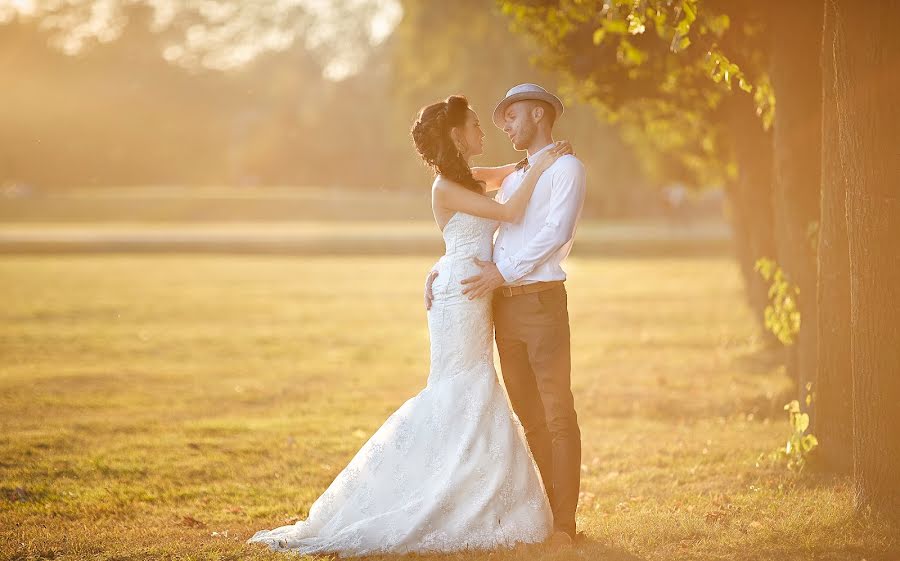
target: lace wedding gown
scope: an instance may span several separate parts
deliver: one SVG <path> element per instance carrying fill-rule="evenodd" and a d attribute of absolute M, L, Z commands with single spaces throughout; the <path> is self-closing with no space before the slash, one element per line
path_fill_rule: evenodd
<path fill-rule="evenodd" d="M 457 212 L 444 229 L 446 252 L 438 263 L 440 273 L 433 286 L 434 302 L 428 316 L 430 334 L 431 366 L 426 387 L 392 414 L 310 508 L 308 519 L 295 524 L 258 532 L 247 542 L 262 542 L 274 550 L 288 550 L 305 554 L 332 553 L 351 557 L 380 553 L 439 552 L 507 547 L 519 542 L 542 542 L 552 532 L 552 514 L 543 486 L 520 425 L 511 410 L 493 365 L 493 334 L 490 296 L 471 300 L 462 294 L 460 280 L 480 271 L 472 258 L 490 260 L 496 222 Z"/>

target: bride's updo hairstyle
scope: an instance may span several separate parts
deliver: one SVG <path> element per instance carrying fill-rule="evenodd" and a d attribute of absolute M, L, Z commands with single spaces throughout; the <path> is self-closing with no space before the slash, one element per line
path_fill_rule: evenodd
<path fill-rule="evenodd" d="M 426 106 L 419 111 L 411 132 L 417 151 L 431 170 L 477 193 L 484 193 L 484 184 L 475 179 L 467 162 L 454 143 L 450 133 L 453 128 L 464 126 L 468 117 L 469 105 L 467 99 L 460 95 L 453 95 L 442 101 Z"/>

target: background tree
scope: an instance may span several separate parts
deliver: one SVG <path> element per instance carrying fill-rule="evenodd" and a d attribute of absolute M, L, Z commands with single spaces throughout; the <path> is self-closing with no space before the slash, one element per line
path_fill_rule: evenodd
<path fill-rule="evenodd" d="M 834 85 L 838 135 L 830 135 L 829 153 L 839 153 L 842 174 L 846 179 L 846 218 L 849 247 L 850 325 L 850 362 L 852 366 L 853 466 L 857 505 L 862 509 L 872 507 L 900 521 L 900 417 L 896 408 L 900 402 L 900 224 L 900 168 L 897 151 L 900 141 L 900 73 L 896 72 L 900 57 L 900 39 L 893 25 L 900 17 L 900 5 L 889 1 L 875 2 L 862 11 L 856 3 L 842 0 L 829 0 L 829 14 L 834 17 L 827 43 L 833 51 L 833 64 L 826 68 L 826 84 Z M 840 188 L 840 181 L 828 184 Z"/>
<path fill-rule="evenodd" d="M 851 391 L 852 383 L 852 367 L 850 357 L 850 269 L 846 214 L 847 178 L 841 164 L 836 96 L 834 79 L 835 17 L 833 2 L 825 1 L 824 28 L 822 45 L 823 91 L 821 175 L 821 216 L 818 239 L 818 358 L 817 363 L 815 432 L 820 444 L 820 452 L 827 470 L 848 475 L 852 473 L 853 459 Z"/>
<path fill-rule="evenodd" d="M 768 20 L 771 31 L 771 79 L 777 101 L 773 127 L 775 234 L 779 264 L 799 290 L 798 302 L 801 324 L 788 354 L 788 370 L 793 373 L 803 400 L 806 392 L 806 384 L 815 380 L 817 347 L 816 255 L 821 173 L 822 77 L 819 61 L 822 39 L 822 0 L 797 0 L 788 3 L 772 2 L 768 4 Z"/>

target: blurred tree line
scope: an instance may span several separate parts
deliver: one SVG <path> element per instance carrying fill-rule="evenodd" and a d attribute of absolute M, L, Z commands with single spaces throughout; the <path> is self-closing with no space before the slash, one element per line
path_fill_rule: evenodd
<path fill-rule="evenodd" d="M 563 71 L 572 92 L 596 106 L 600 117 L 619 124 L 643 156 L 666 175 L 683 175 L 689 184 L 702 185 L 712 176 L 724 182 L 749 301 L 767 327 L 787 345 L 786 362 L 821 443 L 818 468 L 852 477 L 860 512 L 874 509 L 900 521 L 900 307 L 900 171 L 897 148 L 900 143 L 900 38 L 891 26 L 900 20 L 900 2 L 873 0 L 858 4 L 849 0 L 736 1 L 702 0 L 499 0 L 518 30 L 542 44 L 544 65 Z M 805 388 L 814 388 L 807 401 Z"/>
<path fill-rule="evenodd" d="M 166 23 L 157 5 L 116 2 L 117 16 L 97 23 L 87 1 L 61 4 L 40 14 L 8 15 L 0 30 L 0 72 L 6 78 L 0 105 L 0 181 L 20 181 L 43 188 L 95 185 L 177 184 L 302 185 L 396 189 L 426 189 L 431 179 L 414 151 L 408 131 L 420 107 L 451 94 L 464 93 L 481 117 L 486 134 L 486 153 L 476 163 L 490 166 L 523 158 L 489 120 L 494 106 L 512 85 L 532 80 L 553 89 L 558 85 L 553 71 L 537 70 L 531 62 L 538 49 L 534 41 L 510 31 L 508 21 L 493 2 L 466 0 L 452 3 L 402 0 L 402 17 L 388 38 L 373 45 L 367 27 L 378 3 L 338 2 L 340 28 L 313 46 L 300 36 L 316 32 L 315 22 L 300 3 L 289 12 L 275 15 L 258 11 L 206 13 L 188 2 L 174 5 Z M 660 213 L 659 187 L 673 178 L 647 174 L 649 168 L 624 144 L 614 126 L 597 122 L 588 103 L 571 103 L 557 128 L 558 136 L 572 141 L 592 180 L 587 213 L 606 216 L 641 215 Z M 342 80 L 327 77 L 327 56 L 349 45 L 364 53 L 364 63 Z M 238 61 L 230 66 L 209 37 L 237 20 L 245 31 L 218 39 Z M 263 44 L 271 31 L 294 34 L 294 40 Z M 94 38 L 82 32 L 86 24 Z"/>
<path fill-rule="evenodd" d="M 85 185 L 176 184 L 259 184 L 370 185 L 374 180 L 393 187 L 390 164 L 378 150 L 388 132 L 379 107 L 387 101 L 387 69 L 381 60 L 366 72 L 342 83 L 323 78 L 323 63 L 299 40 L 284 49 L 262 49 L 243 65 L 221 68 L 201 64 L 179 64 L 165 55 L 202 32 L 199 21 L 213 16 L 181 13 L 172 22 L 188 19 L 186 36 L 174 26 L 154 30 L 157 13 L 144 3 L 121 3 L 121 29 L 113 41 L 99 40 L 67 55 L 65 40 L 56 40 L 45 24 L 52 17 L 67 17 L 61 25 L 68 34 L 89 23 L 90 14 L 79 11 L 80 5 L 72 2 L 40 17 L 14 19 L 0 29 L 0 71 L 6 78 L 0 108 L 2 153 L 0 175 L 46 188 Z M 303 22 L 303 11 L 295 11 L 282 16 Z M 358 43 L 365 38 L 349 36 L 345 41 Z M 243 25 L 264 26 L 265 22 L 252 21 Z M 95 30 L 102 39 L 102 26 Z"/>

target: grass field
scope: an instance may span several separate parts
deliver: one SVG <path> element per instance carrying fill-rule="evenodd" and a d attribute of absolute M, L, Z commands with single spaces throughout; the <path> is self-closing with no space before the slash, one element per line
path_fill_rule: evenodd
<path fill-rule="evenodd" d="M 423 387 L 428 367 L 428 343 L 420 284 L 434 257 L 326 257 L 116 254 L 81 256 L 5 256 L 0 259 L 0 488 L 0 559 L 284 559 L 243 541 L 255 531 L 307 516 L 308 508 L 354 453 L 393 410 Z M 764 349 L 743 300 L 736 266 L 729 258 L 625 259 L 572 258 L 569 287 L 573 345 L 573 385 L 583 433 L 584 461 L 578 524 L 588 538 L 571 552 L 550 552 L 537 545 L 524 551 L 453 555 L 448 559 L 593 559 L 626 560 L 900 559 L 896 537 L 880 520 L 852 515 L 852 494 L 846 481 L 790 472 L 783 466 L 758 457 L 782 445 L 789 431 L 781 406 L 793 393 L 773 351 Z"/>

